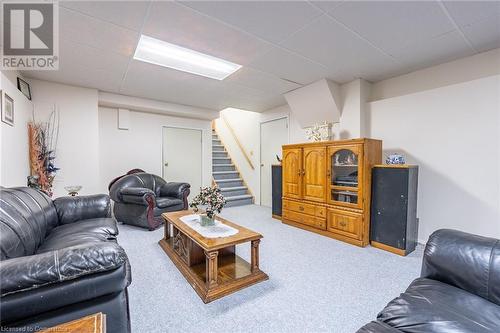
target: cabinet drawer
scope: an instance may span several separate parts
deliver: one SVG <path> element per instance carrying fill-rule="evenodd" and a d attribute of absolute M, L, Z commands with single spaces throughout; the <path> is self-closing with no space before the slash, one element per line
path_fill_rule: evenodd
<path fill-rule="evenodd" d="M 316 206 L 315 209 L 315 216 L 322 218 L 326 218 L 326 207 L 320 206 Z"/>
<path fill-rule="evenodd" d="M 315 215 L 315 205 L 300 202 L 285 200 L 283 200 L 283 209 L 286 209 L 290 211 L 295 212 L 311 215 Z"/>
<path fill-rule="evenodd" d="M 330 209 L 329 207 L 327 214 L 327 230 L 336 233 L 352 238 L 361 239 L 361 234 L 363 222 L 363 215 L 360 213 L 351 212 L 338 209 Z"/>
<path fill-rule="evenodd" d="M 326 230 L 326 221 L 323 219 L 308 215 L 291 211 L 287 209 L 283 210 L 283 218 L 306 225 L 319 229 L 324 230 Z"/>

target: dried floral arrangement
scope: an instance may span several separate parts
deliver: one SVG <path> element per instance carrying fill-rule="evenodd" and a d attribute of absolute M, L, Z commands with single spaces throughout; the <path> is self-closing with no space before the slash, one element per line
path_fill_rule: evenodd
<path fill-rule="evenodd" d="M 196 212 L 200 209 L 197 207 L 201 205 L 205 206 L 205 213 L 210 219 L 214 218 L 216 214 L 220 213 L 226 204 L 226 200 L 222 194 L 220 189 L 217 185 L 213 187 L 205 187 L 200 189 L 200 193 L 196 196 L 193 199 L 189 206 Z"/>
<path fill-rule="evenodd" d="M 322 122 L 324 123 L 319 124 L 317 123 L 310 127 L 306 129 L 306 134 L 309 141 L 317 142 L 322 141 L 327 141 L 331 139 L 332 137 L 331 128 L 332 130 L 332 124 L 327 122 L 327 121 Z"/>
<path fill-rule="evenodd" d="M 59 130 L 59 115 L 55 110 L 50 114 L 48 122 L 32 122 L 28 123 L 29 146 L 30 170 L 30 175 L 28 178 L 28 186 L 39 190 L 50 196 L 54 195 L 52 191 L 54 178 L 58 170 L 54 163 L 56 156 L 56 152 Z"/>

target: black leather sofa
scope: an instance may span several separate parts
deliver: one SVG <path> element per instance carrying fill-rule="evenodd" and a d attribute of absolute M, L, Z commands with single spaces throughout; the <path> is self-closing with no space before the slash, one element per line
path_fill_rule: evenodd
<path fill-rule="evenodd" d="M 412 282 L 405 292 L 393 300 L 378 314 L 377 319 L 361 328 L 358 333 L 400 332 L 415 333 L 493 333 L 500 332 L 500 240 L 478 236 L 454 230 L 441 229 L 435 232 L 429 238 L 424 253 L 421 276 Z"/>
<path fill-rule="evenodd" d="M 115 220 L 111 216 L 110 198 L 106 195 L 67 197 L 59 198 L 53 201 L 41 192 L 30 188 L 0 188 L 0 331 L 33 332 L 94 313 L 101 312 L 105 314 L 108 332 L 130 332 L 130 325 L 127 288 L 131 282 L 131 271 L 125 251 L 115 242 L 118 231 Z"/>
<path fill-rule="evenodd" d="M 159 227 L 163 222 L 161 214 L 165 212 L 184 210 L 188 208 L 188 203 L 187 198 L 190 192 L 190 185 L 187 183 L 171 182 L 167 182 L 159 176 L 143 172 L 128 174 L 120 178 L 116 179 L 110 184 L 109 191 L 110 196 L 114 203 L 114 215 L 119 222 L 153 230 Z"/>

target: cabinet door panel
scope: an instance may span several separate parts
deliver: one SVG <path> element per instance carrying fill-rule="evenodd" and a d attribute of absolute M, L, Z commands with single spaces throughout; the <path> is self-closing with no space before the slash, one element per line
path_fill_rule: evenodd
<path fill-rule="evenodd" d="M 302 178 L 301 174 L 302 166 L 302 149 L 298 148 L 293 149 L 283 149 L 282 170 L 283 176 L 283 196 L 286 197 L 300 199 L 302 198 Z"/>
<path fill-rule="evenodd" d="M 327 165 L 328 187 L 327 202 L 331 204 L 361 209 L 363 204 L 362 196 L 363 172 L 363 153 L 362 146 L 358 145 L 346 145 L 342 146 L 330 146 L 328 150 Z"/>
<path fill-rule="evenodd" d="M 326 147 L 309 147 L 303 149 L 303 190 L 304 188 L 303 197 L 304 199 L 318 202 L 325 202 L 327 181 L 326 178 Z"/>
<path fill-rule="evenodd" d="M 357 239 L 361 239 L 362 234 L 363 216 L 361 213 L 357 213 L 338 209 L 328 209 L 327 218 L 327 230 L 336 233 L 349 237 Z"/>

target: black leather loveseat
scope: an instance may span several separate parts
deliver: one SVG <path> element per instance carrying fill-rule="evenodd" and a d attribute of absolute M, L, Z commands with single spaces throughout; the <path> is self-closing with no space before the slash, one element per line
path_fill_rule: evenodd
<path fill-rule="evenodd" d="M 100 195 L 59 198 L 53 201 L 42 193 L 33 189 L 22 187 L 18 188 L 0 188 L 0 331 L 36 332 L 42 328 L 52 326 L 98 312 L 105 313 L 108 332 L 130 332 L 127 288 L 131 281 L 130 267 L 125 252 L 116 242 L 118 231 L 115 220 L 111 216 L 110 201 L 108 195 Z"/>
<path fill-rule="evenodd" d="M 424 252 L 421 276 L 412 282 L 405 292 L 390 302 L 377 316 L 377 320 L 366 325 L 357 332 L 359 333 L 398 332 L 417 333 L 493 333 L 500 332 L 500 240 L 478 236 L 458 231 L 442 229 L 435 232 L 430 236 Z"/>
<path fill-rule="evenodd" d="M 188 183 L 174 182 L 167 182 L 162 178 L 156 175 L 143 172 L 135 172 L 137 173 L 128 174 L 113 180 L 109 187 L 109 194 L 114 203 L 113 211 L 116 218 L 119 222 L 153 230 L 159 227 L 164 222 L 160 215 L 165 212 L 184 210 L 188 208 L 188 203 L 187 199 L 190 192 L 190 186 Z"/>

